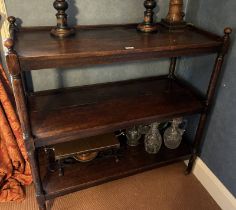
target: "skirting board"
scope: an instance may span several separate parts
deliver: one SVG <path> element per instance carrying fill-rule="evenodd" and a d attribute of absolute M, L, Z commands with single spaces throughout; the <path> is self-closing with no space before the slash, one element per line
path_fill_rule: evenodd
<path fill-rule="evenodd" d="M 223 210 L 236 210 L 236 199 L 228 190 L 223 184 L 213 173 L 207 166 L 200 158 L 197 158 L 195 165 L 193 169 L 193 173 L 200 182 L 213 198 L 216 202 L 221 208 Z M 184 162 L 187 164 L 187 161 Z"/>

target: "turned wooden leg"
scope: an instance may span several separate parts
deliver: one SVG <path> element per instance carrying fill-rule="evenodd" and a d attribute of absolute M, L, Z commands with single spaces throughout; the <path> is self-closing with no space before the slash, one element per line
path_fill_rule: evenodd
<path fill-rule="evenodd" d="M 224 44 L 221 50 L 219 51 L 215 61 L 214 69 L 213 70 L 208 88 L 206 100 L 205 105 L 205 110 L 203 114 L 201 115 L 198 127 L 193 145 L 193 153 L 189 161 L 189 162 L 188 166 L 186 170 L 186 174 L 189 174 L 192 170 L 193 166 L 198 154 L 199 154 L 199 148 L 202 142 L 203 133 L 207 118 L 207 115 L 209 110 L 212 105 L 212 104 L 214 97 L 219 76 L 222 70 L 222 66 L 224 61 L 224 57 L 227 53 L 230 41 L 230 34 L 232 33 L 232 29 L 230 28 L 225 28 L 224 33 L 223 40 Z"/>
<path fill-rule="evenodd" d="M 43 198 L 45 197 L 39 196 L 36 195 L 36 199 L 39 207 L 39 210 L 47 210 L 46 203 L 45 199 Z"/>
<path fill-rule="evenodd" d="M 40 177 L 39 169 L 38 164 L 38 160 L 35 147 L 33 138 L 30 131 L 30 124 L 27 112 L 26 100 L 25 97 L 23 84 L 20 64 L 16 53 L 14 49 L 14 44 L 15 44 L 13 39 L 7 39 L 4 43 L 5 47 L 8 49 L 6 57 L 7 64 L 10 74 L 11 78 L 11 82 L 14 95 L 15 102 L 21 126 L 24 141 L 28 156 L 31 168 L 32 176 L 35 188 L 36 196 L 40 209 L 46 210 L 46 201 L 44 196 L 44 192 L 42 187 L 42 183 Z M 14 18 L 9 18 L 10 24 L 10 29 L 13 30 Z"/>
<path fill-rule="evenodd" d="M 173 79 L 175 78 L 175 74 L 177 61 L 177 57 L 172 57 L 171 60 L 169 70 L 168 78 Z"/>
<path fill-rule="evenodd" d="M 193 166 L 197 157 L 198 156 L 194 154 L 190 157 L 188 165 L 185 171 L 185 175 L 188 175 L 192 172 Z"/>
<path fill-rule="evenodd" d="M 28 153 L 29 160 L 31 168 L 32 174 L 35 190 L 36 195 L 36 199 L 38 203 L 39 207 L 40 210 L 46 210 L 46 200 L 44 194 L 44 193 L 40 176 L 40 173 L 38 163 L 38 159 L 37 152 L 34 147 L 33 141 L 30 137 L 30 139 L 28 139 L 26 137 L 25 142 Z"/>
<path fill-rule="evenodd" d="M 63 167 L 62 160 L 58 160 L 58 166 L 59 176 L 64 176 L 64 172 Z"/>
<path fill-rule="evenodd" d="M 206 113 L 203 113 L 200 118 L 196 134 L 193 146 L 193 151 L 192 155 L 189 160 L 189 161 L 185 174 L 187 174 L 191 173 L 192 169 L 198 154 L 199 154 L 199 148 L 201 144 L 203 135 L 204 128 L 206 123 L 207 115 Z"/>

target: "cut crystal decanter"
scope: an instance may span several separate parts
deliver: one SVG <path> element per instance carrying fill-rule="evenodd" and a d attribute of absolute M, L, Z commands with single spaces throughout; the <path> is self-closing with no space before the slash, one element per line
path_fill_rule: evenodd
<path fill-rule="evenodd" d="M 126 130 L 127 144 L 130 146 L 136 146 L 140 143 L 139 141 L 142 135 L 139 131 L 139 129 L 135 126 L 130 129 L 128 129 Z"/>
<path fill-rule="evenodd" d="M 139 125 L 138 128 L 139 133 L 141 133 L 143 135 L 147 134 L 150 129 L 150 125 Z"/>
<path fill-rule="evenodd" d="M 170 127 L 166 129 L 166 131 L 164 133 L 164 143 L 166 147 L 170 149 L 174 149 L 178 148 L 182 140 L 183 132 L 184 134 L 185 130 L 180 128 L 181 123 L 182 125 L 183 119 L 184 118 L 175 118 L 177 119 L 173 119 Z"/>
<path fill-rule="evenodd" d="M 145 142 L 144 140 L 145 146 L 145 150 L 150 154 L 157 154 L 161 147 L 162 143 L 162 138 L 158 129 L 160 123 L 154 122 L 156 123 L 151 124 L 150 130 L 148 132 L 145 136 Z"/>

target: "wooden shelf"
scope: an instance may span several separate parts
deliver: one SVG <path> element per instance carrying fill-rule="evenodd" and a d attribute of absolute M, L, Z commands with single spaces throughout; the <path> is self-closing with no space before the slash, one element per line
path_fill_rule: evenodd
<path fill-rule="evenodd" d="M 43 28 L 29 28 L 18 32 L 15 47 L 23 71 L 30 70 L 56 67 L 60 68 L 65 67 L 75 67 L 99 64 L 137 60 L 154 59 L 162 57 L 170 57 L 208 53 L 216 52 L 221 49 L 223 43 L 222 38 L 191 26 L 187 27 L 183 30 L 171 32 L 167 30 L 160 25 L 158 33 L 149 34 L 141 33 L 136 30 L 136 24 L 111 26 L 78 27 L 76 36 L 61 40 L 50 36 L 50 31 L 51 27 Z M 126 47 L 132 47 L 127 50 Z"/>
<path fill-rule="evenodd" d="M 121 144 L 121 154 L 120 161 L 116 162 L 114 157 L 106 158 L 96 159 L 88 163 L 78 163 L 70 165 L 64 168 L 64 176 L 58 176 L 58 172 L 51 173 L 47 174 L 42 168 L 41 178 L 43 183 L 43 187 L 45 192 L 46 199 L 52 199 L 59 196 L 104 183 L 113 180 L 121 178 L 148 170 L 152 169 L 159 166 L 178 161 L 188 159 L 190 156 L 192 151 L 191 146 L 184 139 L 179 148 L 172 150 L 168 149 L 163 145 L 159 153 L 155 155 L 151 155 L 146 152 L 142 144 L 136 147 L 131 147 Z"/>
<path fill-rule="evenodd" d="M 63 90 L 39 92 L 34 95 L 28 97 L 28 101 L 31 123 L 32 132 L 35 138 L 35 142 L 37 147 L 71 140 L 111 132 L 131 126 L 135 124 L 148 123 L 158 120 L 168 119 L 179 116 L 194 114 L 202 111 L 204 106 L 203 99 L 188 87 L 166 77 L 155 77 L 151 78 L 142 79 L 120 82 L 73 88 Z"/>

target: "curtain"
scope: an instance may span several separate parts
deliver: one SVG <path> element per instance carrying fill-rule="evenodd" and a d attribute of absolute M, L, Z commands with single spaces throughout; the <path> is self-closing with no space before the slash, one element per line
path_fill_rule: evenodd
<path fill-rule="evenodd" d="M 25 195 L 23 186 L 31 184 L 32 180 L 30 168 L 27 155 L 21 130 L 19 120 L 15 111 L 14 101 L 12 93 L 9 82 L 1 65 L 0 66 L 0 202 L 16 201 L 20 201 L 24 200 Z"/>

